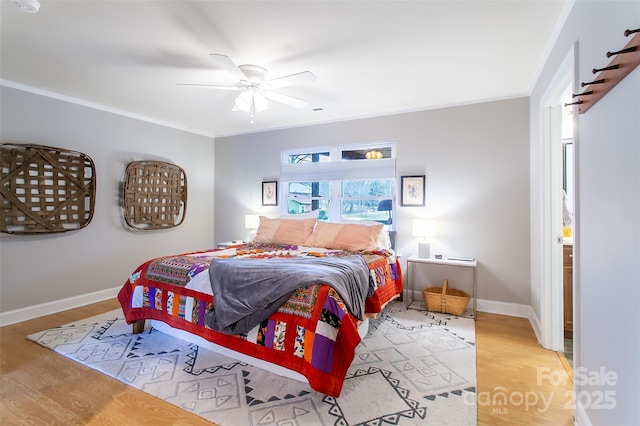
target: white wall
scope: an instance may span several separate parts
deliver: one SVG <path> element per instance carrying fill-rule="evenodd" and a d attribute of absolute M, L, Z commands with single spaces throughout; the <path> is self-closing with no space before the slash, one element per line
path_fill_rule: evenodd
<path fill-rule="evenodd" d="M 640 419 L 637 384 L 640 380 L 640 315 L 638 309 L 640 295 L 640 67 L 636 69 L 587 112 L 578 116 L 576 148 L 578 157 L 576 186 L 577 196 L 574 253 L 574 315 L 575 365 L 577 373 L 592 375 L 592 383 L 576 383 L 576 401 L 584 404 L 576 409 L 577 424 L 614 425 L 636 425 Z M 605 53 L 623 48 L 630 39 L 623 36 L 624 29 L 637 29 L 640 23 L 640 1 L 595 1 L 579 0 L 575 4 L 531 96 L 532 194 L 532 236 L 543 232 L 536 226 L 545 206 L 541 198 L 542 162 L 534 153 L 540 152 L 542 143 L 540 101 L 554 74 L 571 45 L 577 42 L 579 83 L 593 81 L 592 68 L 601 68 L 610 62 Z M 533 256 L 532 261 L 532 295 L 541 288 L 540 259 Z M 617 374 L 615 384 L 594 383 L 602 370 Z M 540 302 L 532 296 L 533 309 L 539 314 L 541 310 Z M 532 253 L 537 254 L 539 241 L 533 238 Z"/>
<path fill-rule="evenodd" d="M 426 208 L 398 207 L 396 217 L 398 251 L 406 258 L 417 253 L 417 240 L 411 236 L 411 218 L 427 216 L 438 219 L 439 233 L 432 245 L 432 250 L 448 255 L 470 256 L 478 259 L 478 297 L 483 299 L 529 305 L 529 209 L 528 98 L 509 100 L 296 128 L 221 138 L 216 138 L 216 218 L 215 231 L 218 241 L 242 238 L 245 234 L 243 214 L 260 213 L 271 217 L 279 214 L 279 208 L 261 206 L 261 181 L 278 180 L 280 169 L 280 151 L 285 149 L 391 140 L 397 142 L 397 176 L 426 174 Z"/>
<path fill-rule="evenodd" d="M 120 287 L 139 264 L 153 257 L 213 247 L 213 180 L 214 142 L 212 138 L 201 136 L 8 87 L 2 85 L 1 89 L 1 141 L 16 141 L 60 147 L 85 153 L 93 159 L 96 169 L 97 193 L 94 218 L 86 228 L 65 233 L 36 236 L 0 235 L 0 304 L 2 314 L 24 308 Z M 170 230 L 135 232 L 123 228 L 119 206 L 119 187 L 126 165 L 133 160 L 159 160 L 175 163 L 186 171 L 188 182 L 188 201 L 185 221 L 179 226 Z M 46 314 L 49 307 L 42 307 Z"/>

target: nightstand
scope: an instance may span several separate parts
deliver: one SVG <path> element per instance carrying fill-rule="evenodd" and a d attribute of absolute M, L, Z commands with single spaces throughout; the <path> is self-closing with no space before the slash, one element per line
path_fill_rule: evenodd
<path fill-rule="evenodd" d="M 477 318 L 477 278 L 476 274 L 477 264 L 477 260 L 457 260 L 445 258 L 437 259 L 432 257 L 426 258 L 421 258 L 415 255 L 411 255 L 407 260 L 407 283 L 406 288 L 408 295 L 406 302 L 408 308 L 414 299 L 414 287 L 415 273 L 414 268 L 418 267 L 423 268 L 431 268 L 434 276 L 442 277 L 446 278 L 448 273 L 466 272 L 470 272 L 471 277 L 470 281 L 467 285 L 472 289 L 471 294 L 472 302 L 472 312 L 474 320 Z M 442 287 L 442 279 L 438 284 L 433 283 L 435 287 Z M 449 283 L 453 282 L 449 279 Z M 423 290 L 420 287 L 419 291 Z"/>
<path fill-rule="evenodd" d="M 228 248 L 234 246 L 240 245 L 246 243 L 242 240 L 232 240 L 234 241 L 221 242 L 217 244 L 217 248 L 221 249 L 222 248 Z"/>

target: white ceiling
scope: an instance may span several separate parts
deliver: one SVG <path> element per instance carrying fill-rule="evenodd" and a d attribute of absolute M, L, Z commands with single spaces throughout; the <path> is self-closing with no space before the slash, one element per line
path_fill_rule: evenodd
<path fill-rule="evenodd" d="M 222 136 L 316 123 L 451 106 L 528 95 L 565 3 L 559 0 L 445 1 L 170 1 L 42 0 L 39 14 L 24 13 L 7 0 L 1 0 L 0 77 L 5 85 L 49 92 L 209 135 Z M 232 84 L 236 81 L 208 57 L 210 53 L 228 55 L 237 65 L 249 63 L 266 67 L 271 78 L 309 70 L 317 76 L 317 83 L 279 89 L 280 93 L 308 100 L 306 107 L 297 109 L 270 101 L 269 110 L 257 114 L 253 125 L 245 112 L 231 110 L 237 92 L 178 87 L 176 83 Z"/>

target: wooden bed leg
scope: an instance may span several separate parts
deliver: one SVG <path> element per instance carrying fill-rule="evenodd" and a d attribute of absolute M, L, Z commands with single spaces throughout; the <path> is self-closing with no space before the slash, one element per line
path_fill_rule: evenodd
<path fill-rule="evenodd" d="M 143 332 L 144 330 L 145 324 L 145 320 L 143 319 L 144 320 L 139 320 L 135 321 L 132 325 L 132 330 L 133 334 L 138 334 Z"/>

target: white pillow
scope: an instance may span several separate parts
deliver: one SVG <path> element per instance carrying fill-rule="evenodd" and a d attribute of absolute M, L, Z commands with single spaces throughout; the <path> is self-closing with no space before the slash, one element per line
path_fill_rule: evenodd
<path fill-rule="evenodd" d="M 386 229 L 387 225 L 384 226 L 382 230 L 378 239 L 379 248 L 387 249 L 391 249 L 392 245 L 388 230 Z"/>

